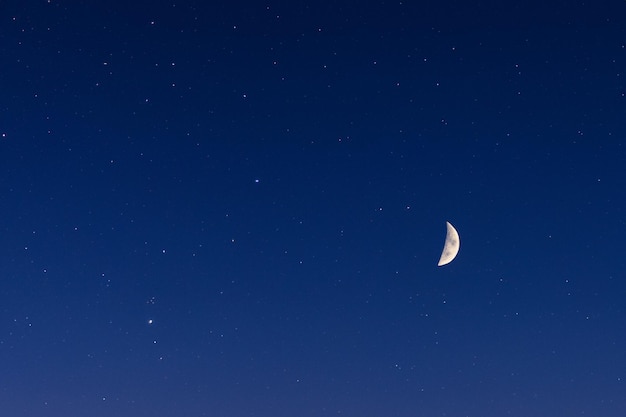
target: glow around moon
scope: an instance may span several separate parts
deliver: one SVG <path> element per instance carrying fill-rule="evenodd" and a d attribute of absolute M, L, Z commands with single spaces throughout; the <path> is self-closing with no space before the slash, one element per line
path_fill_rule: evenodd
<path fill-rule="evenodd" d="M 453 227 L 451 223 L 446 222 L 447 230 L 445 242 L 443 250 L 437 266 L 442 266 L 447 264 L 451 262 L 457 255 L 459 251 L 460 247 L 460 238 L 457 230 Z"/>

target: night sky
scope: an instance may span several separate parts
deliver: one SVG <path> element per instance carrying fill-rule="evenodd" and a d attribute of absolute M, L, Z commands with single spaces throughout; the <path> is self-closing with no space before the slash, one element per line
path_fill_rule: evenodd
<path fill-rule="evenodd" d="M 14 417 L 300 417 L 548 417 L 563 416 L 624 417 L 626 412 L 626 1 L 263 1 L 165 1 L 9 0 L 0 2 L 0 415 Z M 461 251 L 452 263 L 438 268 L 448 220 L 460 231 Z"/>

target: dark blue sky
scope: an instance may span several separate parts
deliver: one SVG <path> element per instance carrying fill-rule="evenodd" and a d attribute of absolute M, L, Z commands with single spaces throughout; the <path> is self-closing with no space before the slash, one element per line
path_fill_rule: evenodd
<path fill-rule="evenodd" d="M 0 3 L 0 407 L 7 416 L 151 416 L 280 417 L 307 416 L 483 417 L 626 416 L 626 196 L 626 4 L 622 2 L 413 2 L 208 2 L 26 1 Z M 452 264 L 437 268 L 448 220 L 461 234 L 461 250 Z"/>

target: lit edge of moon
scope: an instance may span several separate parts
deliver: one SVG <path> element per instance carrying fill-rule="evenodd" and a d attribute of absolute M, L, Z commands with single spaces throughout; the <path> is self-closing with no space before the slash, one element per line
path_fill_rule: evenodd
<path fill-rule="evenodd" d="M 460 239 L 459 235 L 457 231 L 450 222 L 446 222 L 447 231 L 443 250 L 437 266 L 441 267 L 452 262 L 457 255 L 459 251 L 460 247 Z"/>

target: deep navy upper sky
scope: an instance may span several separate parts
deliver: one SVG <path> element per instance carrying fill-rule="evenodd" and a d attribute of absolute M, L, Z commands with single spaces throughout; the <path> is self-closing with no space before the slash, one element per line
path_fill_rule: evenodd
<path fill-rule="evenodd" d="M 141 1 L 14 0 L 0 2 L 0 414 L 8 416 L 77 417 L 207 416 L 214 417 L 486 417 L 625 416 L 626 408 L 626 3 L 622 1 L 483 2 L 351 1 Z M 461 250 L 452 264 L 437 268 L 449 220 L 461 235 Z"/>

